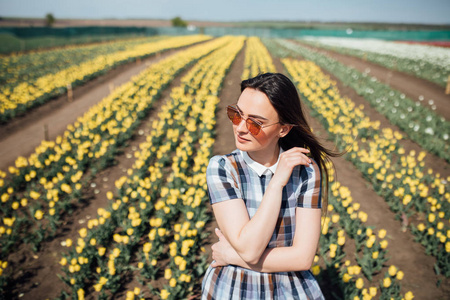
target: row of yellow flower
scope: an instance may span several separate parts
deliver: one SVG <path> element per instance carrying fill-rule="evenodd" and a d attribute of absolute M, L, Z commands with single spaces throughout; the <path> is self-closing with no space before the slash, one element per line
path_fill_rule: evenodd
<path fill-rule="evenodd" d="M 246 52 L 244 64 L 244 69 L 243 73 L 241 77 L 244 80 L 255 76 L 261 73 L 272 72 L 276 72 L 275 66 L 274 66 L 270 55 L 267 49 L 258 37 L 248 37 L 246 44 Z"/>
<path fill-rule="evenodd" d="M 413 150 L 407 155 L 400 144 L 401 134 L 390 129 L 379 130 L 379 124 L 371 121 L 364 114 L 361 107 L 355 107 L 354 103 L 349 99 L 341 97 L 334 83 L 321 72 L 320 68 L 311 62 L 286 59 L 282 61 L 290 74 L 294 79 L 303 97 L 311 106 L 329 132 L 336 136 L 338 145 L 342 148 L 348 147 L 348 157 L 363 174 L 396 213 L 404 220 L 414 215 L 427 221 L 419 224 L 411 224 L 412 232 L 416 234 L 417 239 L 426 247 L 427 253 L 432 254 L 437 258 L 436 270 L 450 277 L 450 267 L 448 263 L 450 252 L 450 228 L 449 224 L 450 208 L 450 194 L 447 190 L 445 184 L 449 179 L 444 180 L 439 174 L 433 174 L 432 170 L 424 171 L 425 166 L 423 160 L 426 154 L 422 152 L 417 156 Z"/>
<path fill-rule="evenodd" d="M 374 108 L 388 119 L 391 124 L 398 126 L 401 130 L 407 134 L 408 138 L 420 145 L 422 148 L 450 162 L 450 145 L 449 141 L 450 123 L 445 118 L 438 114 L 428 107 L 421 105 L 421 101 L 414 101 L 405 96 L 405 94 L 379 81 L 374 77 L 370 76 L 367 70 L 363 73 L 341 63 L 332 58 L 317 51 L 313 51 L 294 42 L 280 39 L 275 40 L 265 40 L 273 50 L 285 57 L 290 55 L 295 57 L 300 56 L 307 60 L 312 61 L 334 75 L 343 84 L 351 88 Z M 280 51 L 281 48 L 285 49 Z"/>
<path fill-rule="evenodd" d="M 230 42 L 231 38 L 221 38 L 186 50 L 172 56 L 152 66 L 128 83 L 115 90 L 112 94 L 90 110 L 73 125 L 69 125 L 67 131 L 53 142 L 43 142 L 29 158 L 18 158 L 15 167 L 10 167 L 9 177 L 5 172 L 1 172 L 0 190 L 2 227 L 0 225 L 1 259 L 5 260 L 10 252 L 16 245 L 25 241 L 38 247 L 43 239 L 52 236 L 58 226 L 59 218 L 70 211 L 72 200 L 78 200 L 82 197 L 80 189 L 89 183 L 89 178 L 83 175 L 88 173 L 95 175 L 96 170 L 104 168 L 113 161 L 119 147 L 132 135 L 134 129 L 159 96 L 161 92 L 180 70 L 212 51 Z"/>
<path fill-rule="evenodd" d="M 90 79 L 100 73 L 112 68 L 119 63 L 124 63 L 137 58 L 143 57 L 169 49 L 185 46 L 210 39 L 210 36 L 198 35 L 190 36 L 177 37 L 157 42 L 148 43 L 137 46 L 131 49 L 97 57 L 92 60 L 81 63 L 55 73 L 50 73 L 30 82 L 24 82 L 11 89 L 7 87 L 0 89 L 0 121 L 5 121 L 10 118 L 15 116 L 19 111 L 23 112 L 30 107 L 45 102 L 51 97 L 63 93 L 68 85 L 76 85 Z"/>
<path fill-rule="evenodd" d="M 101 55 L 107 55 L 121 51 L 129 50 L 140 44 L 155 42 L 167 38 L 163 36 L 154 36 L 150 37 L 142 37 L 123 40 L 116 40 L 98 44 L 78 45 L 73 45 L 61 48 L 55 48 L 42 51 L 33 51 L 25 53 L 18 53 L 6 56 L 0 58 L 0 86 L 4 87 L 12 88 L 24 81 L 31 81 L 50 73 L 55 73 L 71 66 L 85 62 Z"/>
<path fill-rule="evenodd" d="M 402 298 L 400 281 L 404 278 L 404 273 L 393 265 L 384 265 L 387 261 L 387 233 L 385 229 L 380 229 L 376 235 L 374 226 L 366 226 L 367 214 L 360 209 L 360 204 L 352 198 L 350 190 L 335 180 L 331 186 L 330 201 L 328 208 L 328 216 L 322 219 L 322 234 L 319 247 L 319 256 L 316 256 L 312 272 L 318 278 L 319 282 L 328 282 L 327 290 L 332 290 L 335 297 L 346 299 L 363 299 L 368 300 L 376 297 L 380 299 L 413 299 L 413 292 L 407 291 Z M 346 246 L 347 237 L 351 238 L 355 245 L 355 252 Z M 383 269 L 386 270 L 383 278 L 378 275 Z M 379 279 L 379 288 L 374 281 L 374 277 Z M 358 264 L 350 265 L 353 260 Z M 341 280 L 335 280 L 337 275 Z M 322 271 L 321 266 L 326 266 Z"/>
<path fill-rule="evenodd" d="M 217 97 L 221 82 L 225 79 L 226 72 L 243 45 L 244 39 L 240 38 L 236 43 L 221 53 L 211 56 L 205 64 L 203 68 L 207 70 L 211 68 L 212 72 L 208 72 L 209 76 L 205 76 L 195 96 L 200 98 L 207 97 L 209 98 L 204 110 L 202 120 L 207 126 L 207 130 L 211 132 L 214 128 L 215 122 L 215 111 L 216 106 L 219 101 Z M 193 165 L 193 170 L 192 177 L 186 177 L 183 172 L 175 172 L 173 182 L 187 182 L 186 188 L 193 186 L 196 188 L 197 194 L 192 197 L 182 197 L 184 206 L 189 208 L 185 214 L 187 219 L 194 218 L 205 214 L 207 197 L 206 190 L 206 168 L 212 153 L 212 148 L 214 141 L 209 134 L 199 145 L 204 145 L 198 153 L 196 157 L 191 164 L 186 163 L 186 166 Z M 193 274 L 198 274 L 196 282 L 199 285 L 199 281 L 207 267 L 206 256 L 196 261 L 185 255 L 187 248 L 183 245 L 188 242 L 181 232 L 181 237 L 178 241 L 178 235 L 174 234 L 174 240 L 171 244 L 175 243 L 178 244 L 176 253 L 172 247 L 171 249 L 169 266 L 171 271 L 164 271 L 172 273 L 172 278 L 168 279 L 169 275 L 165 276 L 169 281 L 169 285 L 165 289 L 169 299 L 182 299 L 184 294 L 183 289 L 187 287 L 182 285 L 184 273 L 189 273 L 189 270 L 195 270 Z M 198 221 L 203 222 L 204 218 L 200 218 L 197 222 L 192 222 L 190 228 L 198 227 Z M 200 84 L 201 76 L 191 81 Z M 176 223 L 173 228 L 175 232 L 179 232 Z M 165 291 L 161 290 L 161 298 L 163 298 Z M 200 207 L 200 199 L 205 200 Z M 195 245 L 193 245 L 190 251 L 195 250 Z M 205 235 L 199 237 L 201 242 Z M 186 236 L 189 238 L 189 229 Z M 176 279 L 178 284 L 174 284 Z M 184 162 L 180 162 L 180 167 L 183 163 Z M 183 265 L 186 260 L 186 266 Z"/>
<path fill-rule="evenodd" d="M 107 197 L 112 200 L 110 207 L 106 210 L 100 210 L 98 218 L 89 221 L 86 228 L 80 230 L 80 237 L 75 248 L 66 256 L 61 259 L 61 264 L 66 267 L 67 278 L 63 278 L 72 289 L 73 294 L 81 289 L 85 293 L 91 293 L 93 289 L 101 294 L 117 292 L 120 277 L 131 257 L 129 248 L 135 248 L 141 245 L 143 256 L 149 259 L 154 266 L 160 260 L 168 234 L 168 222 L 176 217 L 177 211 L 170 208 L 166 201 L 174 196 L 174 190 L 167 189 L 163 171 L 164 167 L 168 166 L 171 154 L 175 151 L 174 147 L 182 141 L 186 141 L 186 135 L 179 136 L 182 129 L 169 130 L 170 120 L 187 119 L 185 104 L 181 107 L 172 102 L 163 107 L 159 115 L 160 119 L 154 122 L 153 129 L 146 142 L 140 145 L 141 151 L 134 154 L 138 158 L 129 173 L 129 177 L 123 177 L 116 182 L 119 196 L 115 196 L 112 192 L 108 192 Z M 151 243 L 136 245 L 142 238 L 149 225 L 154 229 L 148 233 Z M 149 270 L 149 266 L 141 267 L 146 271 L 145 275 L 150 279 L 155 278 L 157 269 Z M 107 217 L 103 223 L 102 218 L 106 213 Z M 92 280 L 93 284 L 91 288 L 87 286 Z M 84 263 L 78 267 L 80 259 Z M 71 246 L 72 242 L 68 241 L 67 245 Z M 167 202 L 173 203 L 173 199 Z M 187 141 L 193 142 L 191 138 Z M 97 239 L 102 236 L 102 240 Z"/>
<path fill-rule="evenodd" d="M 126 176 L 116 182 L 117 192 L 107 194 L 112 201 L 111 208 L 107 210 L 110 217 L 102 224 L 97 221 L 81 233 L 76 246 L 60 262 L 67 267 L 65 281 L 71 286 L 74 297 L 92 293 L 100 298 L 112 296 L 123 283 L 119 279 L 127 272 L 130 258 L 138 257 L 137 269 L 134 265 L 131 269 L 138 271 L 141 285 L 133 287 L 127 294 L 128 299 L 158 294 L 161 298 L 180 299 L 190 294 L 195 283 L 193 278 L 200 278 L 206 267 L 205 257 L 201 253 L 201 245 L 206 235 L 203 228 L 205 223 L 209 218 L 206 213 L 206 182 L 205 173 L 213 142 L 212 131 L 215 123 L 214 112 L 218 100 L 217 96 L 229 65 L 242 47 L 244 38 L 234 38 L 232 42 L 198 62 L 182 80 L 181 86 L 173 89 L 171 93 L 171 100 L 163 107 L 158 115 L 159 119 L 153 122 L 152 131 L 145 142 L 139 146 L 140 151 L 135 153 L 136 161 Z M 166 280 L 165 288 L 159 291 L 144 283 L 164 276 Z M 102 241 L 91 242 L 93 237 L 105 237 Z M 168 265 L 161 264 L 165 257 L 170 257 Z M 169 245 L 168 254 L 164 245 Z M 138 248 L 140 255 L 135 253 Z"/>

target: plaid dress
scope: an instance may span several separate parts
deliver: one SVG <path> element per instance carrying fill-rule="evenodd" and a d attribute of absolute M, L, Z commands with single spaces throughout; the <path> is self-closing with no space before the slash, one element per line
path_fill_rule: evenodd
<path fill-rule="evenodd" d="M 255 271 L 233 265 L 214 268 L 208 267 L 202 283 L 202 299 L 324 299 L 319 286 L 312 273 L 308 271 L 265 273 Z M 266 188 L 276 169 L 278 163 L 268 168 L 252 160 L 245 151 L 235 150 L 230 154 L 222 156 L 215 156 L 211 159 L 207 169 L 207 177 L 208 191 L 211 204 L 232 199 L 240 198 L 245 202 L 250 218 L 254 216 L 261 202 Z M 295 167 L 288 183 L 283 190 L 281 208 L 276 227 L 267 248 L 292 246 L 295 229 L 295 212 L 297 207 L 314 208 L 321 208 L 321 185 L 320 172 L 317 165 L 314 161 L 309 167 L 303 166 Z"/>

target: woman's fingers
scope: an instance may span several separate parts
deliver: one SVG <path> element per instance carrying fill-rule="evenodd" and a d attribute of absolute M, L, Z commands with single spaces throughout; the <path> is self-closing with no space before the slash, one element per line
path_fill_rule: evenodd
<path fill-rule="evenodd" d="M 216 228 L 215 227 L 215 233 L 218 238 L 219 238 L 219 242 L 223 237 L 224 239 L 224 236 L 220 229 Z"/>
<path fill-rule="evenodd" d="M 304 164 L 302 165 L 308 164 L 308 166 L 311 162 L 311 159 L 308 157 L 304 155 L 298 154 L 293 154 L 285 158 L 289 163 L 292 166 L 297 166 L 295 165 Z"/>
<path fill-rule="evenodd" d="M 311 158 L 306 155 L 310 151 L 307 149 L 298 147 L 294 147 L 284 152 L 280 155 L 280 159 L 279 164 L 275 173 L 275 177 L 271 180 L 275 179 L 275 184 L 279 184 L 285 186 L 290 178 L 292 171 L 296 166 L 301 165 L 309 166 L 312 162 Z"/>
<path fill-rule="evenodd" d="M 280 159 L 282 163 L 286 164 L 287 167 L 289 167 L 293 168 L 294 166 L 302 164 L 303 165 L 308 165 L 312 162 L 310 158 L 304 153 L 309 150 L 302 148 L 293 148 L 281 154 Z"/>
<path fill-rule="evenodd" d="M 212 267 L 216 267 L 223 266 L 227 265 L 227 262 L 225 260 L 223 250 L 218 244 L 221 242 L 219 241 L 211 246 L 212 251 L 212 255 L 213 261 L 211 264 Z"/>
<path fill-rule="evenodd" d="M 211 265 L 211 267 L 215 267 L 214 268 L 222 266 L 218 263 L 218 262 L 214 260 Z"/>
<path fill-rule="evenodd" d="M 307 149 L 298 147 L 293 147 L 287 151 L 283 152 L 282 155 L 299 154 L 303 156 L 308 157 L 305 155 L 310 153 L 311 152 Z"/>

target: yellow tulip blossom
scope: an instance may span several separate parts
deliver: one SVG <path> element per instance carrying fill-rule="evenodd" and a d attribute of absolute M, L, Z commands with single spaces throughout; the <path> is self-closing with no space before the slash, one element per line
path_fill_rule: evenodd
<path fill-rule="evenodd" d="M 162 289 L 160 293 L 161 300 L 162 299 L 168 299 L 168 298 L 170 294 L 171 293 L 166 290 L 167 289 Z"/>
<path fill-rule="evenodd" d="M 361 289 L 363 288 L 364 284 L 364 282 L 362 278 L 358 278 L 355 283 L 356 288 Z"/>
<path fill-rule="evenodd" d="M 392 282 L 391 283 L 391 278 L 387 277 L 383 279 L 383 287 L 387 288 L 390 287 Z"/>

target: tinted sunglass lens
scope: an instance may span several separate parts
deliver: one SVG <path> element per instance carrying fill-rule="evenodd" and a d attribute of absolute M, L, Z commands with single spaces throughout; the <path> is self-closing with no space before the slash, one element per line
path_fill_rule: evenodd
<path fill-rule="evenodd" d="M 238 125 L 241 123 L 242 119 L 241 113 L 232 107 L 227 107 L 227 115 L 228 117 L 234 125 Z M 254 135 L 258 135 L 260 131 L 261 127 L 262 126 L 250 118 L 249 118 L 247 119 L 246 120 L 246 126 L 250 133 Z"/>
<path fill-rule="evenodd" d="M 260 125 L 256 123 L 252 120 L 251 119 L 247 119 L 246 126 L 247 124 L 247 129 L 249 130 L 251 134 L 256 135 L 260 132 Z"/>
<path fill-rule="evenodd" d="M 241 119 L 240 114 L 238 112 L 231 108 L 227 108 L 227 113 L 228 117 L 232 122 L 233 124 L 238 125 L 240 123 Z"/>

